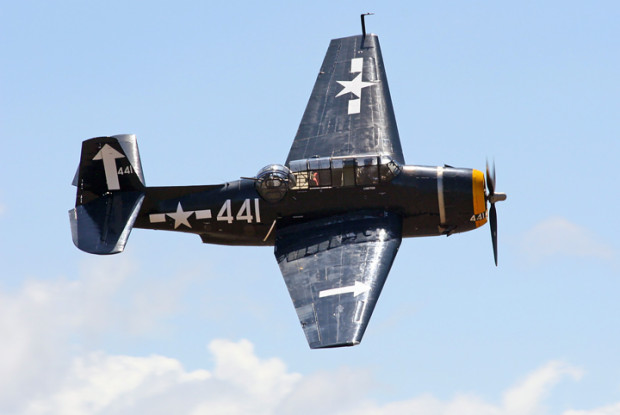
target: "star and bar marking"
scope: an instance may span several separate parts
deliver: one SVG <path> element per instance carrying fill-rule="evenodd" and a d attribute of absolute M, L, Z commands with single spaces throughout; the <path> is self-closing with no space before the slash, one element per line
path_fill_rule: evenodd
<path fill-rule="evenodd" d="M 359 73 L 352 81 L 335 81 L 344 87 L 336 96 L 336 98 L 346 94 L 351 93 L 357 97 L 357 99 L 350 99 L 348 106 L 348 114 L 356 114 L 360 113 L 361 105 L 361 93 L 362 89 L 377 84 L 374 82 L 367 82 L 362 80 L 363 70 L 363 58 L 355 58 L 351 60 L 350 73 Z"/>
<path fill-rule="evenodd" d="M 195 214 L 196 219 L 211 219 L 212 215 L 210 209 L 204 210 L 188 211 L 184 211 L 182 207 L 181 202 L 178 202 L 177 208 L 175 212 L 162 213 L 150 214 L 149 219 L 151 223 L 161 223 L 166 222 L 166 216 L 167 216 L 174 220 L 174 229 L 176 229 L 180 226 L 183 225 L 189 228 L 193 228 L 192 227 L 188 220 L 191 215 Z"/>

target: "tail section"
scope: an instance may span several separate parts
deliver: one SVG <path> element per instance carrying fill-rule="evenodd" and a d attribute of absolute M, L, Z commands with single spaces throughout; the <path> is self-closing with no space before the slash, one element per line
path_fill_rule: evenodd
<path fill-rule="evenodd" d="M 73 241 L 76 246 L 83 251 L 95 254 L 112 254 L 122 252 L 124 248 L 143 201 L 145 193 L 145 183 L 135 135 L 115 135 L 117 136 L 92 138 L 83 142 L 80 163 L 73 183 L 77 188 L 77 192 L 75 208 L 69 211 Z"/>

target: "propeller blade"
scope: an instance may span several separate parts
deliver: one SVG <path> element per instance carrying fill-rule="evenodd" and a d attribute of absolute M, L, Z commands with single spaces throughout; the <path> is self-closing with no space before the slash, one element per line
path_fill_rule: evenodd
<path fill-rule="evenodd" d="M 486 166 L 487 187 L 488 189 L 489 195 L 493 195 L 495 192 L 495 164 L 493 161 L 493 167 L 492 171 L 490 171 L 489 166 L 488 160 L 487 159 Z"/>
<path fill-rule="evenodd" d="M 495 205 L 496 204 L 492 203 L 490 209 L 490 215 L 489 219 L 492 239 L 494 258 L 495 263 L 496 267 L 498 263 L 497 240 L 497 215 Z"/>

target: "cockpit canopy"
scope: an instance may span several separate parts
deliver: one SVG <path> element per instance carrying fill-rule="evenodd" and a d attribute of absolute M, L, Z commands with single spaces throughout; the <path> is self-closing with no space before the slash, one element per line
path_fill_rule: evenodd
<path fill-rule="evenodd" d="M 294 189 L 360 186 L 372 186 L 390 181 L 400 173 L 401 169 L 400 165 L 388 156 L 353 156 L 351 157 L 324 157 L 290 161 L 290 167 L 295 179 Z"/>
<path fill-rule="evenodd" d="M 267 202 L 278 202 L 285 196 L 289 189 L 293 188 L 295 185 L 295 176 L 291 173 L 290 169 L 285 166 L 277 164 L 272 164 L 263 168 L 257 173 L 255 185 L 258 192 Z"/>
<path fill-rule="evenodd" d="M 372 156 L 326 157 L 290 161 L 290 168 L 277 164 L 271 164 L 261 169 L 256 176 L 255 186 L 262 198 L 269 202 L 275 203 L 283 199 L 290 189 L 300 190 L 314 188 L 351 187 L 356 186 L 371 187 L 381 183 L 389 182 L 400 173 L 402 169 L 400 165 L 388 156 Z"/>

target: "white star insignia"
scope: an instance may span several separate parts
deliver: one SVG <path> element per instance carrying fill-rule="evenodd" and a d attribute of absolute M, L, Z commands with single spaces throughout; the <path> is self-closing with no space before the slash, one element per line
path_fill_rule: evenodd
<path fill-rule="evenodd" d="M 374 82 L 368 82 L 362 81 L 362 74 L 361 72 L 351 81 L 336 81 L 345 88 L 339 92 L 336 96 L 337 97 L 341 96 L 347 93 L 353 93 L 357 98 L 361 98 L 361 90 L 366 87 L 371 86 L 375 84 Z"/>
<path fill-rule="evenodd" d="M 184 225 L 191 229 L 191 226 L 188 220 L 189 216 L 191 216 L 195 211 L 183 211 L 182 207 L 179 201 L 176 212 L 166 213 L 166 215 L 175 220 L 175 224 L 174 225 L 174 229 L 177 229 L 180 225 Z"/>

